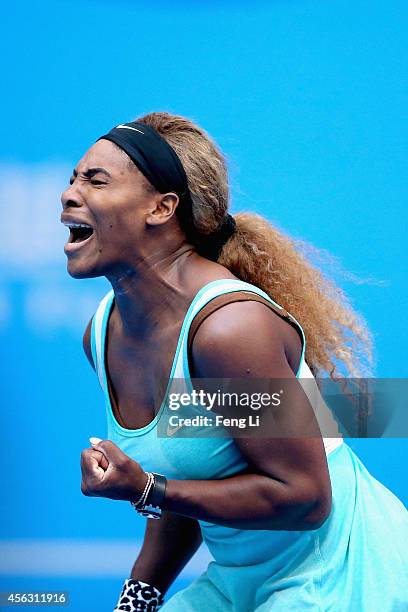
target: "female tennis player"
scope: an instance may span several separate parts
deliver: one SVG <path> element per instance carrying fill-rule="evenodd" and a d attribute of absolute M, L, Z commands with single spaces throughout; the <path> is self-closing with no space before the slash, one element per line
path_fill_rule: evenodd
<path fill-rule="evenodd" d="M 105 397 L 108 426 L 108 439 L 94 442 L 81 456 L 83 494 L 130 501 L 138 514 L 147 517 L 144 543 L 120 595 L 116 610 L 183 612 L 210 610 L 221 612 L 259 612 L 296 610 L 354 612 L 401 612 L 408 609 L 408 514 L 402 502 L 370 474 L 340 435 L 321 436 L 321 423 L 329 417 L 324 406 L 318 414 L 301 388 L 301 380 L 327 375 L 365 376 L 370 362 L 371 339 L 363 320 L 351 308 L 341 291 L 312 265 L 296 243 L 257 214 L 228 214 L 229 194 L 225 158 L 203 130 L 187 118 L 159 112 L 119 125 L 100 138 L 81 159 L 62 198 L 62 222 L 71 229 L 65 249 L 69 274 L 76 278 L 105 276 L 113 287 L 101 302 L 84 335 L 84 349 L 99 378 Z M 177 436 L 188 424 L 172 424 L 160 435 L 161 419 L 166 418 L 173 381 L 182 379 L 190 390 L 194 379 L 290 380 L 290 392 L 273 422 L 260 420 L 258 436 L 239 436 L 237 426 L 223 436 Z M 165 593 L 204 539 L 214 558 L 204 573 L 166 601 Z M 224 419 L 223 406 L 217 406 L 217 416 Z M 210 421 L 201 430 L 215 427 Z"/>

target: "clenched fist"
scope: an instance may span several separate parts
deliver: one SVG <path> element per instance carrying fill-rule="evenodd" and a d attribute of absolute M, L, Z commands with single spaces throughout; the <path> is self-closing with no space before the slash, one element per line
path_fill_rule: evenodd
<path fill-rule="evenodd" d="M 137 462 L 133 460 L 124 453 L 110 440 L 101 441 L 82 451 L 81 456 L 81 467 L 82 475 L 81 490 L 84 495 L 102 497 L 119 500 L 134 501 L 141 496 L 148 479 L 147 474 Z"/>

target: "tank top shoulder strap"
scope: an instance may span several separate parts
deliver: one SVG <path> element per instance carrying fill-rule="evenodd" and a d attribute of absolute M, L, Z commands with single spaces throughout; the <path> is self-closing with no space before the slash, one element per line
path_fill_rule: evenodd
<path fill-rule="evenodd" d="M 184 326 L 182 342 L 183 349 L 178 358 L 184 362 L 179 364 L 177 370 L 181 378 L 182 372 L 185 378 L 189 378 L 189 353 L 195 334 L 203 320 L 215 311 L 224 305 L 236 301 L 245 301 L 252 300 L 261 302 L 268 306 L 297 329 L 302 341 L 302 353 L 297 376 L 299 376 L 303 366 L 306 344 L 305 334 L 302 327 L 296 319 L 266 293 L 255 285 L 236 279 L 221 279 L 207 284 L 198 292 L 189 309 L 189 314 Z"/>
<path fill-rule="evenodd" d="M 110 290 L 101 301 L 92 319 L 91 332 L 91 345 L 92 355 L 96 371 L 102 390 L 106 392 L 106 381 L 104 369 L 104 338 L 106 331 L 106 323 L 111 309 L 114 296 L 114 291 Z"/>
<path fill-rule="evenodd" d="M 203 307 L 195 317 L 191 324 L 188 337 L 188 351 L 190 352 L 192 347 L 193 341 L 196 334 L 203 321 L 216 311 L 228 304 L 236 302 L 249 301 L 255 301 L 263 304 L 274 311 L 278 316 L 286 320 L 290 325 L 294 327 L 300 336 L 302 347 L 304 342 L 301 329 L 290 314 L 284 309 L 271 302 L 262 296 L 247 290 L 241 290 L 231 293 L 223 294 L 214 298 Z"/>
<path fill-rule="evenodd" d="M 299 322 L 294 317 L 262 290 L 254 285 L 237 279 L 226 279 L 209 283 L 203 287 L 192 302 L 183 327 L 180 338 L 182 349 L 178 355 L 176 371 L 178 372 L 177 377 L 186 379 L 186 387 L 191 390 L 192 386 L 189 369 L 188 359 L 189 337 L 190 328 L 194 336 L 194 330 L 198 330 L 198 325 L 210 314 L 220 307 L 232 301 L 252 298 L 262 298 L 264 304 L 271 306 L 273 310 L 297 328 L 302 340 L 302 352 L 300 362 L 296 376 L 304 389 L 314 410 L 321 431 L 327 432 L 327 437 L 322 438 L 327 455 L 342 443 L 343 439 L 336 420 L 324 401 L 320 393 L 313 374 L 305 360 L 306 341 L 303 329 Z M 197 317 L 197 323 L 193 322 Z"/>

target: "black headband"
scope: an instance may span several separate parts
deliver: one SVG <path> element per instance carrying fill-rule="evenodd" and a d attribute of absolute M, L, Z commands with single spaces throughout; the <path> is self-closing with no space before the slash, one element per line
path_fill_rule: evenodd
<path fill-rule="evenodd" d="M 147 124 L 136 122 L 117 125 L 109 132 L 97 140 L 105 139 L 111 141 L 125 151 L 130 158 L 146 178 L 160 193 L 175 192 L 179 197 L 179 204 L 177 208 L 177 215 L 184 231 L 190 239 L 196 242 L 193 238 L 195 234 L 192 209 L 193 204 L 186 174 L 180 159 L 176 152 L 156 130 Z M 214 254 L 211 258 L 217 257 L 215 250 L 218 254 L 223 245 L 235 231 L 235 221 L 228 213 L 217 230 L 211 235 L 214 246 Z"/>
<path fill-rule="evenodd" d="M 115 126 L 111 131 L 99 138 L 109 140 L 124 150 L 137 167 L 147 179 L 160 193 L 175 192 L 179 197 L 178 216 L 187 234 L 191 235 L 193 228 L 192 203 L 191 196 L 188 186 L 187 177 L 183 166 L 176 152 L 156 130 L 147 124 L 135 122 Z"/>

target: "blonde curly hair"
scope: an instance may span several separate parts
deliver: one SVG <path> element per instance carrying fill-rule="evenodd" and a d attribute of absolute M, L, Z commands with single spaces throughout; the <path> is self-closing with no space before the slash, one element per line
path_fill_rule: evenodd
<path fill-rule="evenodd" d="M 323 377 L 328 374 L 333 379 L 345 377 L 358 378 L 370 376 L 373 361 L 372 350 L 372 336 L 362 316 L 355 312 L 343 291 L 327 276 L 311 262 L 308 253 L 318 257 L 322 261 L 334 261 L 330 255 L 301 240 L 291 238 L 258 214 L 243 212 L 235 215 L 236 231 L 223 247 L 217 261 L 239 278 L 259 287 L 297 319 L 302 326 L 306 337 L 306 347 L 305 360 L 315 376 Z M 153 112 L 135 120 L 152 126 L 176 151 L 185 169 L 192 198 L 194 228 L 201 240 L 206 239 L 211 240 L 211 234 L 218 228 L 228 209 L 229 201 L 229 189 L 227 168 L 225 158 L 215 143 L 203 129 L 187 118 L 165 112 Z"/>

